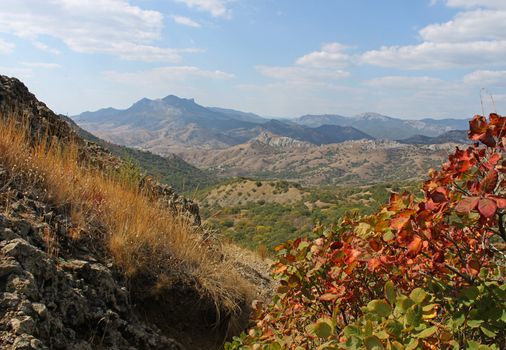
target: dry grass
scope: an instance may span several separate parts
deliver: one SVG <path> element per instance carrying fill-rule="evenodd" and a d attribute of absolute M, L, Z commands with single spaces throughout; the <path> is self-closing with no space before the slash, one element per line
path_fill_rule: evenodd
<path fill-rule="evenodd" d="M 93 238 L 105 243 L 116 265 L 128 276 L 133 277 L 147 273 L 158 277 L 160 283 L 168 279 L 167 275 L 178 275 L 193 281 L 203 296 L 212 298 L 218 309 L 228 312 L 237 311 L 238 303 L 247 299 L 252 288 L 233 268 L 223 261 L 210 249 L 206 249 L 205 243 L 192 226 L 188 218 L 183 215 L 175 215 L 145 194 L 132 184 L 131 177 L 114 174 L 106 174 L 96 169 L 80 164 L 78 160 L 78 146 L 74 143 L 63 145 L 44 137 L 33 145 L 29 136 L 29 130 L 13 118 L 4 118 L 0 117 L 0 162 L 23 183 L 42 193 L 51 203 L 70 206 L 70 213 L 74 226 L 71 234 L 77 238 L 85 232 L 91 232 L 90 227 L 99 223 L 105 230 Z"/>

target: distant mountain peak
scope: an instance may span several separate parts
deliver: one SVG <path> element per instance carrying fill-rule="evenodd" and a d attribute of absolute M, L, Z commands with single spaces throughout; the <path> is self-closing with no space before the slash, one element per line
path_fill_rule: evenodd
<path fill-rule="evenodd" d="M 193 98 L 188 98 L 190 99 L 184 98 L 182 98 L 175 95 L 170 94 L 163 98 L 161 100 L 168 103 L 175 103 L 173 102 L 180 103 L 187 103 L 196 104 L 195 99 Z"/>
<path fill-rule="evenodd" d="M 355 116 L 356 119 L 369 120 L 379 120 L 383 121 L 395 119 L 376 112 L 364 112 L 366 113 L 362 113 Z"/>

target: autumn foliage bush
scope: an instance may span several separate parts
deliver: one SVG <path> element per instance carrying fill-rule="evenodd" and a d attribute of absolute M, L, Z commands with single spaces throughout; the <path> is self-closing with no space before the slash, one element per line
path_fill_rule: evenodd
<path fill-rule="evenodd" d="M 273 274 L 280 283 L 271 305 L 256 304 L 255 327 L 226 345 L 227 349 L 506 349 L 506 258 L 504 217 L 506 213 L 506 161 L 504 154 L 506 143 L 506 118 L 492 113 L 488 119 L 476 115 L 470 122 L 469 138 L 476 142 L 466 149 L 457 148 L 438 172 L 432 169 L 422 187 L 423 197 L 407 193 L 392 193 L 389 203 L 374 215 L 342 218 L 334 227 L 317 227 L 314 232 L 321 235 L 316 240 L 298 239 L 277 247 L 278 259 L 273 268 Z"/>

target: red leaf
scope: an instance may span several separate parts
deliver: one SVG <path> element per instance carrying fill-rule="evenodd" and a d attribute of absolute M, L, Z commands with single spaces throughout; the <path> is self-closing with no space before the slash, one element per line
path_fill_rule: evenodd
<path fill-rule="evenodd" d="M 498 175 L 497 171 L 493 169 L 494 170 L 491 170 L 483 180 L 481 183 L 481 189 L 483 193 L 491 193 L 495 188 L 497 184 L 498 180 Z"/>
<path fill-rule="evenodd" d="M 478 140 L 483 133 L 487 130 L 487 123 L 486 118 L 482 116 L 476 115 L 469 123 L 470 125 L 469 138 L 473 140 Z"/>
<path fill-rule="evenodd" d="M 489 147 L 495 147 L 496 145 L 496 141 L 492 134 L 493 133 L 489 130 L 487 130 L 484 134 L 480 135 L 479 140 L 484 144 Z"/>
<path fill-rule="evenodd" d="M 447 192 L 445 188 L 441 187 L 438 188 L 430 194 L 430 197 L 434 203 L 442 203 L 447 200 L 446 193 Z"/>
<path fill-rule="evenodd" d="M 475 209 L 478 204 L 480 198 L 476 197 L 467 197 L 465 198 L 459 202 L 455 208 L 457 212 L 462 213 L 468 213 Z"/>
<path fill-rule="evenodd" d="M 496 202 L 492 200 L 487 198 L 484 198 L 479 200 L 478 207 L 478 211 L 479 211 L 481 215 L 488 218 L 493 216 L 496 212 L 497 208 L 497 206 Z"/>
<path fill-rule="evenodd" d="M 375 251 L 377 252 L 377 251 L 381 250 L 382 246 L 381 245 L 377 240 L 373 239 L 372 238 L 369 242 L 370 247 Z"/>

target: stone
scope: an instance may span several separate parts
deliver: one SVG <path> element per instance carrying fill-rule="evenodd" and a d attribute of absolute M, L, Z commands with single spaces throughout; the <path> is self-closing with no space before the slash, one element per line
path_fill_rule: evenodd
<path fill-rule="evenodd" d="M 13 229 L 7 228 L 2 228 L 4 229 L 0 229 L 0 240 L 6 240 L 4 241 L 12 240 L 18 238 L 20 238 L 21 237 L 12 230 Z"/>
<path fill-rule="evenodd" d="M 35 312 L 41 319 L 45 319 L 47 317 L 48 311 L 46 305 L 45 305 L 41 303 L 32 303 L 32 308 Z"/>
<path fill-rule="evenodd" d="M 35 326 L 35 322 L 32 317 L 28 316 L 18 316 L 14 318 L 13 318 L 9 321 L 8 325 L 14 332 L 14 333 L 19 335 L 25 333 L 29 334 L 33 333 Z"/>

